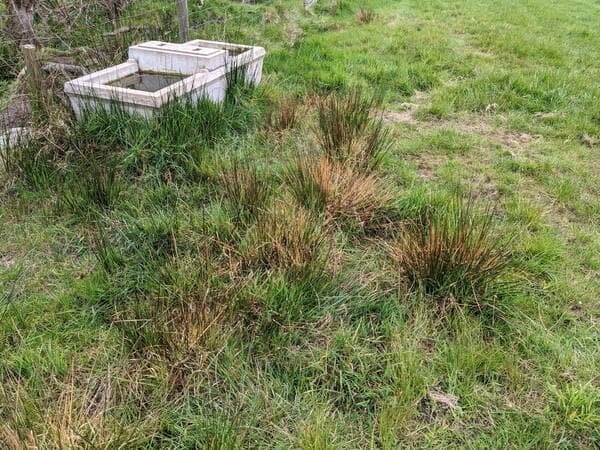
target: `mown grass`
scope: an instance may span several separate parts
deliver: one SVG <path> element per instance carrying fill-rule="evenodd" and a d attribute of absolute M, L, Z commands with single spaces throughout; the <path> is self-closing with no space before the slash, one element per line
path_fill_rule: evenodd
<path fill-rule="evenodd" d="M 266 79 L 260 88 L 233 87 L 225 104 L 177 102 L 149 121 L 112 111 L 93 111 L 79 124 L 63 116 L 3 157 L 0 216 L 0 443 L 10 448 L 146 447 L 153 448 L 320 448 L 476 447 L 592 448 L 599 444 L 598 325 L 600 286 L 600 193 L 597 182 L 600 93 L 597 86 L 600 12 L 593 2 L 490 1 L 433 2 L 321 1 L 310 13 L 286 0 L 249 4 L 218 0 L 208 10 L 191 3 L 195 37 L 232 39 L 267 46 Z M 131 15 L 164 4 L 145 0 L 131 3 Z"/>

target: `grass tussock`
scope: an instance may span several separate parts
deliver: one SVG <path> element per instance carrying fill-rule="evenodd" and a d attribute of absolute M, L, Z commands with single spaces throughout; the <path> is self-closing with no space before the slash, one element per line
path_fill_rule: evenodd
<path fill-rule="evenodd" d="M 483 210 L 477 210 L 474 200 L 470 197 L 466 200 L 456 196 L 449 204 L 447 208 L 437 208 L 428 210 L 422 218 L 408 223 L 403 227 L 398 237 L 398 241 L 389 245 L 390 255 L 411 283 L 444 303 L 454 300 L 461 302 L 471 298 L 478 307 L 478 299 L 500 279 L 510 264 L 510 252 L 506 246 L 508 242 L 495 234 L 493 224 L 493 210 L 489 207 Z"/>
<path fill-rule="evenodd" d="M 226 268 L 221 268 L 211 256 L 207 245 L 205 249 L 198 247 L 194 253 L 183 255 L 176 254 L 164 265 L 159 270 L 159 279 L 155 287 L 134 296 L 133 300 L 117 304 L 113 320 L 124 332 L 135 349 L 146 355 L 156 354 L 174 364 L 184 364 L 203 348 L 204 339 L 214 326 L 218 328 L 228 309 L 233 306 L 234 294 L 239 287 L 236 276 Z M 228 283 L 220 282 L 224 277 Z"/>
<path fill-rule="evenodd" d="M 316 135 L 318 143 L 326 156 L 333 161 L 351 165 L 362 171 L 368 171 L 377 168 L 390 147 L 390 136 L 389 131 L 384 125 L 381 119 L 374 118 L 372 114 L 377 102 L 371 97 L 365 96 L 359 89 L 355 89 L 346 95 L 332 94 L 320 100 L 317 104 L 318 123 L 316 129 Z"/>
<path fill-rule="evenodd" d="M 137 447 L 156 431 L 159 421 L 152 413 L 134 426 L 124 424 L 119 415 L 125 405 L 129 406 L 145 399 L 139 398 L 140 385 L 139 373 L 131 372 L 113 373 L 109 371 L 101 377 L 96 377 L 86 371 L 78 371 L 73 366 L 63 379 L 52 379 L 47 381 L 42 392 L 46 398 L 56 398 L 55 408 L 49 408 L 37 399 L 39 394 L 27 383 L 14 377 L 5 378 L 0 389 L 0 398 L 4 402 L 11 402 L 14 408 L 3 415 L 3 423 L 0 427 L 0 440 L 4 448 L 15 450 L 26 448 L 44 449 L 48 448 L 94 448 Z M 130 384 L 123 387 L 122 382 Z M 113 371 L 120 372 L 120 368 Z"/>
<path fill-rule="evenodd" d="M 252 89 L 251 79 L 255 74 L 250 72 L 249 66 L 240 64 L 236 62 L 228 64 L 226 68 L 226 84 L 227 82 L 225 101 L 231 104 L 239 104 L 243 99 L 243 95 L 239 95 L 245 93 Z"/>
<path fill-rule="evenodd" d="M 220 177 L 221 183 L 235 218 L 239 220 L 257 217 L 259 211 L 265 208 L 270 194 L 270 189 L 268 184 L 260 178 L 255 167 L 248 164 L 236 160 L 230 169 L 222 171 Z"/>
<path fill-rule="evenodd" d="M 357 13 L 356 15 L 358 22 L 362 24 L 366 24 L 370 23 L 374 20 L 375 16 L 375 14 L 372 9 L 364 8 L 360 8 Z"/>
<path fill-rule="evenodd" d="M 394 196 L 382 180 L 372 174 L 365 174 L 361 173 L 351 166 L 347 166 L 323 157 L 317 160 L 305 158 L 300 160 L 287 174 L 287 183 L 292 194 L 299 204 L 320 214 L 325 214 L 326 223 L 349 224 L 354 224 L 364 229 L 372 228 L 389 221 L 389 213 L 392 207 Z"/>
<path fill-rule="evenodd" d="M 300 278 L 320 275 L 324 272 L 328 255 L 332 247 L 332 241 L 327 229 L 310 212 L 300 208 L 291 208 L 279 203 L 260 216 L 250 234 L 243 257 L 244 265 L 252 270 L 271 272 L 283 272 L 294 278 Z"/>
<path fill-rule="evenodd" d="M 277 108 L 269 112 L 267 116 L 266 126 L 268 130 L 276 133 L 280 133 L 294 128 L 298 125 L 300 116 L 301 106 L 298 100 L 294 98 L 284 99 L 277 107 Z"/>
<path fill-rule="evenodd" d="M 117 178 L 116 169 L 109 165 L 103 165 L 93 162 L 86 167 L 86 169 L 82 175 L 75 176 L 66 184 L 59 201 L 62 206 L 75 213 L 84 214 L 90 211 L 90 205 L 99 209 L 107 209 L 113 206 L 117 200 L 122 187 Z"/>
<path fill-rule="evenodd" d="M 121 156 L 121 164 L 126 171 L 137 175 L 140 174 L 164 180 L 179 180 L 199 177 L 199 168 L 205 160 L 209 158 L 209 151 L 222 141 L 235 134 L 243 134 L 253 129 L 258 119 L 259 106 L 254 103 L 251 86 L 242 83 L 244 78 L 232 76 L 231 84 L 228 88 L 226 101 L 222 104 L 217 104 L 206 98 L 196 102 L 190 97 L 175 99 L 164 106 L 156 115 L 149 119 L 130 114 L 115 103 L 107 110 L 102 108 L 86 111 L 83 121 L 76 124 L 76 134 L 79 140 L 86 145 L 97 144 L 110 149 Z"/>
<path fill-rule="evenodd" d="M 12 147 L 4 150 L 0 152 L 0 156 L 3 172 L 12 180 L 23 185 L 27 188 L 40 190 L 45 188 L 52 184 L 56 174 L 51 157 L 45 148 L 38 148 L 36 144 L 31 142 L 23 141 Z"/>

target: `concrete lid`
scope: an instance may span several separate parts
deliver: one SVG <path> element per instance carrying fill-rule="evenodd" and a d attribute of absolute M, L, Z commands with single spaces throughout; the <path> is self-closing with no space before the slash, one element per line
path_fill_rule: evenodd
<path fill-rule="evenodd" d="M 182 54 L 191 56 L 200 57 L 212 58 L 220 54 L 226 53 L 223 49 L 203 47 L 197 44 L 193 41 L 188 43 L 170 43 L 159 41 L 149 41 L 130 47 L 130 50 L 141 49 L 161 52 Z"/>

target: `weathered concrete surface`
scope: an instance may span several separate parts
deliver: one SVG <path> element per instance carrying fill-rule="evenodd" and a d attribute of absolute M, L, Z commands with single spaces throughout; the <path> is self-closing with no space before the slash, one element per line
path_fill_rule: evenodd
<path fill-rule="evenodd" d="M 0 150 L 5 150 L 13 146 L 23 142 L 30 137 L 31 129 L 24 127 L 17 127 L 15 128 L 11 128 L 4 132 L 0 132 Z"/>
<path fill-rule="evenodd" d="M 115 104 L 129 112 L 149 117 L 163 105 L 174 98 L 189 96 L 193 102 L 205 97 L 215 102 L 222 102 L 225 97 L 227 85 L 227 74 L 232 68 L 243 67 L 246 72 L 246 78 L 249 83 L 258 84 L 261 80 L 263 63 L 265 52 L 264 48 L 211 41 L 196 40 L 181 44 L 164 43 L 159 41 L 152 41 L 129 48 L 130 59 L 125 63 L 105 69 L 65 83 L 64 89 L 70 100 L 76 116 L 80 118 L 86 110 L 101 106 L 107 108 Z M 153 92 L 126 88 L 114 85 L 117 80 L 143 71 L 188 75 L 180 81 Z"/>

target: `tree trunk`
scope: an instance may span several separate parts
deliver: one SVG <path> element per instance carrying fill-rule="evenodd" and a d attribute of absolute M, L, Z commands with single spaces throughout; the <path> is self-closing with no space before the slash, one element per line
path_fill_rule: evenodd
<path fill-rule="evenodd" d="M 33 27 L 34 9 L 38 0 L 5 0 L 7 4 L 10 16 L 9 25 L 9 33 L 18 45 L 29 44 L 37 44 Z"/>

